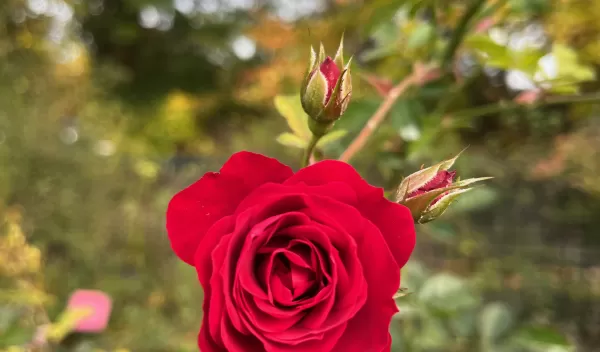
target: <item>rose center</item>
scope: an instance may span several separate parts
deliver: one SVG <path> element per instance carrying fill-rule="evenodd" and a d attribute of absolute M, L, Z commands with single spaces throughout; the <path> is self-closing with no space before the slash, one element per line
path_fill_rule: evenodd
<path fill-rule="evenodd" d="M 317 274 L 311 269 L 297 265 L 291 262 L 284 253 L 278 253 L 275 257 L 272 275 L 277 277 L 281 282 L 290 292 L 294 300 L 298 300 L 315 286 Z"/>
<path fill-rule="evenodd" d="M 321 289 L 327 285 L 327 280 L 321 271 L 322 269 L 314 249 L 306 244 L 292 240 L 284 245 L 277 246 L 273 247 L 268 245 L 261 249 L 257 257 L 257 267 L 256 268 L 257 278 L 264 290 L 270 292 L 275 302 L 286 305 L 292 304 L 307 298 L 313 297 Z"/>

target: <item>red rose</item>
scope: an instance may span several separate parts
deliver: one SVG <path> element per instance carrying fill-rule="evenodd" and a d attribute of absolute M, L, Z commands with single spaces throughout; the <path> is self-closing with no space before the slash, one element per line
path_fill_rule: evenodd
<path fill-rule="evenodd" d="M 393 296 L 399 287 L 400 269 L 407 261 L 415 245 L 414 223 L 409 209 L 384 199 L 382 189 L 371 186 L 348 164 L 337 161 L 323 161 L 294 173 L 290 168 L 273 159 L 247 152 L 241 152 L 232 156 L 218 173 L 209 173 L 171 199 L 167 212 L 167 230 L 175 253 L 184 261 L 195 266 L 204 292 L 204 319 L 199 335 L 199 347 L 202 352 L 277 351 L 301 351 L 380 352 L 390 350 L 391 340 L 388 330 L 392 315 L 398 311 Z"/>

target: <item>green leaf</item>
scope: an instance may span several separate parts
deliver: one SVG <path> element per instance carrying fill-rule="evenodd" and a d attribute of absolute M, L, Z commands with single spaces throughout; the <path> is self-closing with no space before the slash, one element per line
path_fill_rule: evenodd
<path fill-rule="evenodd" d="M 286 120 L 293 133 L 301 139 L 308 141 L 311 137 L 311 133 L 308 124 L 308 117 L 304 112 L 298 95 L 293 95 L 291 96 L 276 96 L 274 100 L 275 107 L 278 111 Z"/>
<path fill-rule="evenodd" d="M 402 272 L 402 285 L 412 292 L 419 290 L 429 274 L 427 270 L 421 263 L 417 261 L 411 260 L 403 267 Z"/>
<path fill-rule="evenodd" d="M 357 100 L 353 100 L 351 104 L 349 104 L 348 108 L 341 119 L 336 122 L 336 128 L 344 129 L 352 133 L 360 131 L 364 126 L 370 116 L 374 113 L 381 103 L 381 99 L 361 99 Z"/>
<path fill-rule="evenodd" d="M 399 8 L 407 1 L 405 0 L 372 0 L 364 7 L 361 10 L 362 13 L 368 14 L 368 20 L 366 24 L 364 29 L 365 33 L 371 33 L 374 27 L 378 26 L 380 24 L 391 20 L 396 13 Z"/>
<path fill-rule="evenodd" d="M 518 50 L 513 50 L 495 42 L 489 36 L 482 34 L 475 34 L 465 39 L 465 45 L 480 54 L 482 60 L 486 65 L 502 69 L 509 69 L 522 71 L 530 76 L 534 75 L 538 69 L 538 63 L 545 53 L 539 49 L 530 48 Z"/>
<path fill-rule="evenodd" d="M 397 304 L 398 312 L 394 316 L 395 319 L 400 319 L 400 320 L 409 318 L 413 318 L 418 316 L 422 313 L 419 308 L 419 307 L 412 303 L 402 302 L 398 303 Z"/>
<path fill-rule="evenodd" d="M 20 316 L 21 312 L 17 307 L 13 306 L 0 306 L 0 336 L 5 331 L 9 329 L 12 325 L 16 323 Z"/>
<path fill-rule="evenodd" d="M 322 148 L 339 140 L 345 136 L 347 135 L 348 131 L 340 129 L 331 132 L 322 137 L 317 144 L 317 148 Z"/>
<path fill-rule="evenodd" d="M 422 314 L 421 324 L 422 324 L 420 333 L 415 340 L 415 344 L 419 351 L 437 351 L 442 350 L 455 343 L 448 330 L 441 319 L 434 315 L 430 314 Z"/>
<path fill-rule="evenodd" d="M 474 335 L 476 329 L 477 323 L 477 318 L 476 320 L 477 312 L 475 309 L 464 311 L 452 317 L 449 323 L 450 326 L 455 335 L 461 337 L 469 337 Z"/>
<path fill-rule="evenodd" d="M 0 347 L 19 346 L 23 345 L 31 341 L 35 333 L 35 329 L 27 327 L 22 327 L 16 324 L 10 328 L 2 334 L 2 338 L 0 343 Z"/>
<path fill-rule="evenodd" d="M 506 335 L 506 334 L 513 324 L 514 320 L 512 312 L 506 304 L 497 302 L 493 302 L 485 306 L 480 315 L 480 321 L 479 326 L 482 339 L 482 343 L 486 346 L 494 345 L 501 337 Z"/>
<path fill-rule="evenodd" d="M 488 56 L 490 60 L 501 60 L 507 58 L 507 48 L 493 41 L 489 36 L 482 34 L 475 34 L 466 38 L 464 43 L 465 47 L 478 51 Z"/>
<path fill-rule="evenodd" d="M 276 140 L 281 144 L 290 147 L 303 149 L 307 146 L 307 142 L 296 135 L 288 132 L 286 132 L 279 135 Z"/>
<path fill-rule="evenodd" d="M 558 70 L 557 79 L 573 83 L 594 80 L 596 75 L 593 69 L 589 66 L 581 64 L 578 59 L 577 54 L 574 50 L 566 46 L 558 44 L 553 45 L 552 53 L 555 58 Z"/>
<path fill-rule="evenodd" d="M 426 112 L 424 107 L 418 100 L 414 99 L 404 99 L 397 102 L 389 112 L 389 118 L 393 128 L 399 132 L 408 126 L 414 126 L 417 122 L 421 116 L 424 116 Z"/>
<path fill-rule="evenodd" d="M 456 240 L 457 235 L 457 231 L 454 225 L 450 223 L 446 222 L 433 222 L 428 225 L 429 235 L 436 241 L 440 242 L 451 243 Z"/>
<path fill-rule="evenodd" d="M 533 77 L 538 70 L 539 66 L 539 60 L 544 56 L 544 52 L 538 49 L 524 49 L 526 50 L 514 51 L 510 50 L 512 68 L 523 72 Z"/>
<path fill-rule="evenodd" d="M 569 342 L 566 337 L 551 327 L 543 326 L 529 326 L 518 331 L 515 337 L 515 342 L 522 347 L 523 347 L 535 352 L 543 352 L 547 351 L 558 352 L 565 352 L 574 351 L 574 347 Z"/>
<path fill-rule="evenodd" d="M 575 94 L 579 93 L 579 86 L 576 84 L 568 84 L 566 85 L 559 85 L 553 86 L 548 89 L 548 91 L 553 93 L 567 95 Z"/>
<path fill-rule="evenodd" d="M 415 49 L 423 46 L 427 44 L 431 39 L 434 34 L 434 29 L 430 24 L 426 23 L 420 23 L 414 30 L 410 35 L 406 44 L 407 48 L 411 49 Z"/>
<path fill-rule="evenodd" d="M 469 288 L 466 282 L 461 277 L 446 273 L 440 273 L 429 278 L 423 285 L 418 295 L 419 301 L 435 311 L 440 311 L 450 313 L 467 310 L 477 306 L 479 302 Z"/>

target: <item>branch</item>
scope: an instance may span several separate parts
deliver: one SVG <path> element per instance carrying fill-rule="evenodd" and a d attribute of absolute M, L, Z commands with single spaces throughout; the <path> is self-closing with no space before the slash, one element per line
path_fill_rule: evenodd
<path fill-rule="evenodd" d="M 582 95 L 562 96 L 547 97 L 529 105 L 524 104 L 512 101 L 506 101 L 498 103 L 490 104 L 464 110 L 449 114 L 455 118 L 454 122 L 458 121 L 459 123 L 475 117 L 482 116 L 505 111 L 515 110 L 523 108 L 536 108 L 546 106 L 579 103 L 600 103 L 600 92 Z"/>
<path fill-rule="evenodd" d="M 456 52 L 468 30 L 468 26 L 470 22 L 484 4 L 486 0 L 473 0 L 471 4 L 467 10 L 459 23 L 456 28 L 450 41 L 447 46 L 441 62 L 442 67 L 447 67 L 452 61 Z"/>
<path fill-rule="evenodd" d="M 379 107 L 369 119 L 359 134 L 342 154 L 338 160 L 348 163 L 356 153 L 363 148 L 367 141 L 373 133 L 381 124 L 396 101 L 406 90 L 414 84 L 423 84 L 438 77 L 440 72 L 437 68 L 427 67 L 416 64 L 412 73 L 391 89 L 387 94 L 385 98 Z"/>

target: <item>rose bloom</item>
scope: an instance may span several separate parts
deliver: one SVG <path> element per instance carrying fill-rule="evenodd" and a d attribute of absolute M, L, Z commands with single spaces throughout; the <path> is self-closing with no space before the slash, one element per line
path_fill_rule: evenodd
<path fill-rule="evenodd" d="M 232 156 L 217 173 L 209 172 L 189 187 L 174 196 L 167 209 L 167 229 L 173 250 L 182 260 L 196 268 L 199 280 L 204 290 L 203 321 L 197 341 L 202 352 L 231 351 L 260 351 L 285 352 L 308 351 L 375 352 L 390 351 L 389 324 L 397 309 L 393 296 L 400 287 L 400 270 L 407 261 L 415 245 L 415 229 L 410 211 L 405 207 L 385 199 L 381 188 L 370 186 L 349 164 L 331 160 L 323 161 L 295 172 L 276 160 L 248 152 L 240 152 Z"/>

